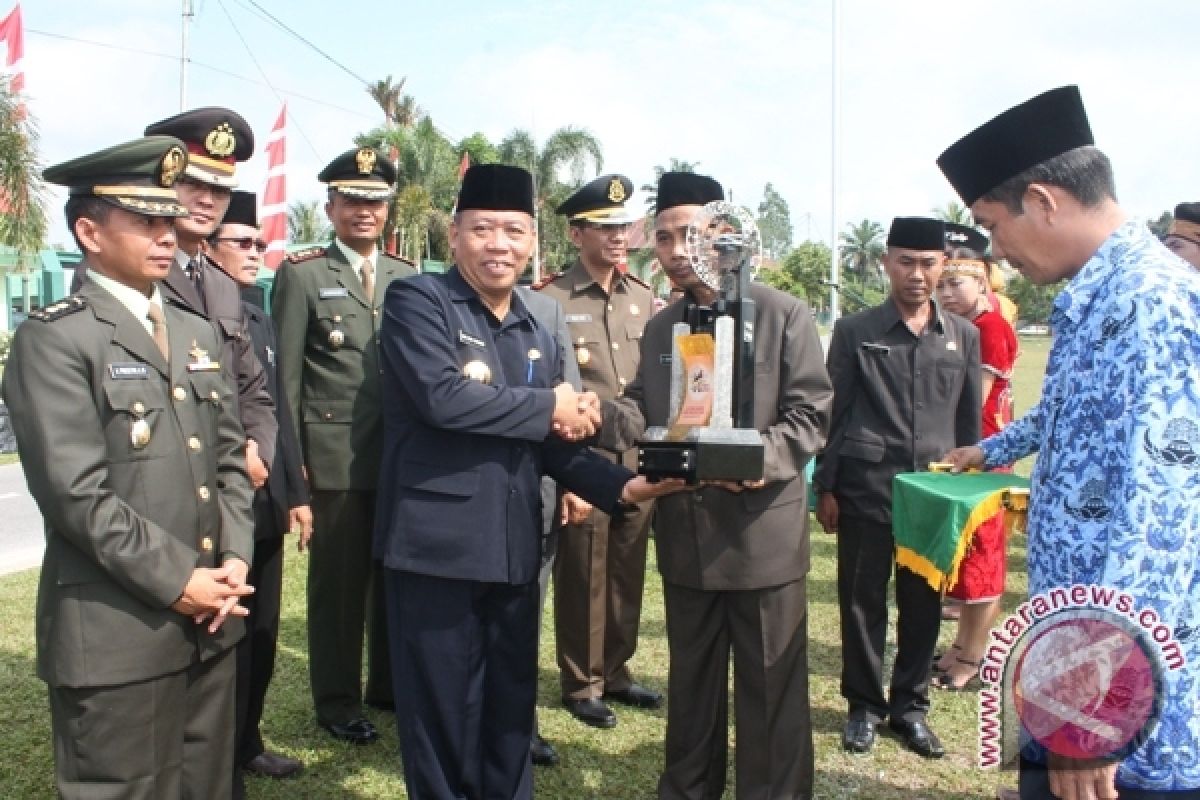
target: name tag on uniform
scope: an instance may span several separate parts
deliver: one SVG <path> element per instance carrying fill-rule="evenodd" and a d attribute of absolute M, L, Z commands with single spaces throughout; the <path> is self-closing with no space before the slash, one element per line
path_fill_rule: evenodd
<path fill-rule="evenodd" d="M 460 329 L 458 333 L 458 339 L 460 343 L 482 349 L 486 349 L 486 343 Z"/>
<path fill-rule="evenodd" d="M 673 355 L 668 353 L 666 354 L 660 354 L 659 359 L 661 365 L 671 365 L 673 361 Z"/>
<path fill-rule="evenodd" d="M 592 322 L 594 317 L 590 314 L 565 314 L 565 320 L 568 324 L 573 323 L 577 323 Z"/>
<path fill-rule="evenodd" d="M 952 351 L 957 350 L 957 345 L 955 341 L 951 340 L 952 341 L 947 341 L 946 345 L 946 349 Z"/>
<path fill-rule="evenodd" d="M 321 299 L 344 298 L 349 296 L 348 289 L 344 287 L 335 287 L 331 288 L 319 288 L 319 298 Z"/>
<path fill-rule="evenodd" d="M 890 346 L 878 344 L 877 343 L 862 343 L 862 350 L 865 352 L 883 356 L 890 354 Z"/>
<path fill-rule="evenodd" d="M 110 377 L 114 380 L 144 380 L 148 378 L 148 365 L 136 363 L 113 363 L 108 366 Z"/>

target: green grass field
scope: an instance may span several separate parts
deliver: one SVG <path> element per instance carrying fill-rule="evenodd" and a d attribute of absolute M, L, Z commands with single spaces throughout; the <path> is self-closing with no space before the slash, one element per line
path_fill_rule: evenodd
<path fill-rule="evenodd" d="M 849 756 L 840 750 L 840 735 L 845 709 L 837 687 L 840 657 L 835 590 L 835 543 L 813 523 L 812 573 L 809 577 L 811 689 L 817 764 L 817 797 L 922 800 L 992 797 L 999 786 L 1014 785 L 1015 776 L 976 768 L 977 695 L 936 693 L 930 721 L 948 748 L 947 758 L 928 762 L 902 749 L 895 740 L 883 736 L 870 756 Z M 307 766 L 304 776 L 289 782 L 250 781 L 251 798 L 405 798 L 391 715 L 371 712 L 384 737 L 379 743 L 363 749 L 337 743 L 315 727 L 308 693 L 304 615 L 305 556 L 291 550 L 288 557 L 279 657 L 263 730 L 271 747 L 301 758 Z M 559 705 L 551 621 L 548 615 L 541 649 L 539 715 L 542 733 L 560 749 L 562 765 L 536 771 L 536 796 L 547 799 L 652 798 L 662 759 L 665 714 L 618 709 L 618 727 L 601 732 L 576 723 Z M 53 794 L 49 725 L 44 688 L 33 673 L 33 609 L 37 576 L 35 570 L 0 578 L 0 601 L 7 610 L 0 620 L 0 798 L 52 798 Z M 665 689 L 667 656 L 661 585 L 651 564 L 647 582 L 639 650 L 632 666 L 637 677 L 652 687 Z M 1047 353 L 1048 338 L 1024 339 L 1015 382 L 1018 414 L 1036 401 Z M 1010 541 L 1007 607 L 1014 607 L 1025 594 L 1024 539 Z M 943 626 L 944 641 L 954 638 L 950 624 Z"/>

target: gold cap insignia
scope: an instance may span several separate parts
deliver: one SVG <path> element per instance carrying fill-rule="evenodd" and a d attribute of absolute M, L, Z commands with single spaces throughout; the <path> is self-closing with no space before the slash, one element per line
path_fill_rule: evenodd
<path fill-rule="evenodd" d="M 345 335 L 343 331 L 334 328 L 328 335 L 328 342 L 332 349 L 336 350 L 341 348 L 345 340 Z"/>
<path fill-rule="evenodd" d="M 209 154 L 215 157 L 224 158 L 232 154 L 236 147 L 236 139 L 232 127 L 227 123 L 221 123 L 207 135 L 204 144 Z"/>
<path fill-rule="evenodd" d="M 187 159 L 182 149 L 176 146 L 168 150 L 161 163 L 159 181 L 163 187 L 172 187 L 184 168 Z"/>
<path fill-rule="evenodd" d="M 463 370 L 464 376 L 471 380 L 474 380 L 484 384 L 490 384 L 492 376 L 489 366 L 484 362 L 480 360 L 473 360 L 464 365 Z"/>
<path fill-rule="evenodd" d="M 619 178 L 613 178 L 609 186 L 608 193 L 609 200 L 614 203 L 623 203 L 626 198 L 626 193 L 623 185 Z"/>
<path fill-rule="evenodd" d="M 377 159 L 376 153 L 372 148 L 359 148 L 355 156 L 356 165 L 360 174 L 367 175 L 371 174 L 375 167 Z"/>

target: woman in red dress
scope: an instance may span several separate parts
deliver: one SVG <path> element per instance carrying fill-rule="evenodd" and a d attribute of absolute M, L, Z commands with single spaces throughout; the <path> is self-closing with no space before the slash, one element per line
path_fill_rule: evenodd
<path fill-rule="evenodd" d="M 1012 327 L 993 306 L 988 295 L 988 264 L 983 254 L 987 246 L 987 238 L 973 229 L 953 225 L 974 247 L 952 247 L 937 287 L 937 295 L 943 309 L 972 320 L 979 330 L 982 368 L 983 407 L 982 431 L 984 438 L 996 433 L 1012 419 L 1011 373 L 1017 354 L 1017 340 Z M 986 645 L 989 632 L 999 615 L 1006 575 L 1006 549 L 1003 511 L 979 526 L 962 561 L 956 582 L 946 593 L 963 604 L 955 642 L 936 664 L 933 685 L 941 689 L 960 690 L 979 686 L 976 676 Z"/>

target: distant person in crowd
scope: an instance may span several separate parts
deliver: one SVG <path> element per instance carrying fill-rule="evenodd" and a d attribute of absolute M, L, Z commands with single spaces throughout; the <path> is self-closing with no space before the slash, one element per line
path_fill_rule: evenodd
<path fill-rule="evenodd" d="M 1200 270 L 1200 202 L 1180 203 L 1176 206 L 1173 219 L 1164 242 L 1167 248 L 1196 268 Z"/>

